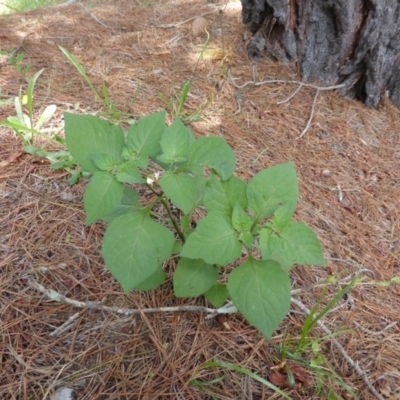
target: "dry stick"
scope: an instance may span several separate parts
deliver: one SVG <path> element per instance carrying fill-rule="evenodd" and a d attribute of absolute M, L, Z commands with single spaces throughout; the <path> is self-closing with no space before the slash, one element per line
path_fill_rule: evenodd
<path fill-rule="evenodd" d="M 99 302 L 94 302 L 90 301 L 84 302 L 72 299 L 56 291 L 46 288 L 39 283 L 30 275 L 25 275 L 24 278 L 28 280 L 28 285 L 47 296 L 51 300 L 71 305 L 71 306 L 83 309 L 94 309 L 118 314 L 131 315 L 139 315 L 143 313 L 174 312 L 201 312 L 209 314 L 208 318 L 221 314 L 233 313 L 237 311 L 236 307 L 230 302 L 218 309 L 209 308 L 202 306 L 186 306 L 166 307 L 150 308 L 141 310 L 121 307 L 106 306 L 104 303 L 105 299 Z M 300 294 L 313 288 L 324 287 L 332 284 L 332 282 L 323 282 L 304 289 L 296 289 L 291 291 L 291 295 Z M 352 279 L 352 275 L 350 275 L 334 283 L 338 284 L 346 284 Z M 71 317 L 67 322 L 71 323 L 75 320 L 69 321 L 73 318 Z"/>
<path fill-rule="evenodd" d="M 354 361 L 348 354 L 341 344 L 333 337 L 333 333 L 326 326 L 321 320 L 318 320 L 317 323 L 320 328 L 328 335 L 330 336 L 333 343 L 350 365 L 352 366 L 362 379 L 372 394 L 379 400 L 385 400 L 383 396 L 377 391 L 369 380 L 367 376 L 366 372 L 361 369 L 357 361 Z M 291 297 L 291 302 L 299 307 L 303 311 L 308 315 L 312 312 L 300 301 Z"/>
<path fill-rule="evenodd" d="M 370 335 L 374 335 L 379 336 L 377 335 L 382 335 L 388 330 L 394 326 L 396 326 L 398 322 L 399 321 L 396 321 L 390 324 L 383 329 L 379 331 L 372 331 L 364 327 L 360 324 L 355 321 L 352 322 L 359 328 L 359 329 L 365 333 Z"/>
<path fill-rule="evenodd" d="M 238 310 L 231 302 L 218 310 L 200 306 L 189 306 L 167 307 L 151 308 L 142 310 L 117 307 L 104 306 L 103 302 L 83 302 L 71 299 L 51 289 L 47 289 L 28 275 L 26 277 L 29 281 L 29 285 L 33 288 L 42 293 L 54 301 L 61 302 L 80 308 L 101 310 L 119 314 L 130 315 L 136 315 L 163 312 L 180 312 L 184 311 L 191 312 L 202 312 L 210 314 L 206 318 L 211 318 L 219 314 L 226 313 L 232 313 Z M 366 374 L 352 358 L 347 353 L 340 343 L 333 337 L 331 339 L 343 356 L 356 371 L 363 380 L 372 394 L 374 394 L 378 400 L 385 400 L 372 385 Z M 296 305 L 304 312 L 308 315 L 312 312 L 300 301 L 292 297 L 291 302 Z M 332 336 L 332 332 L 318 319 L 317 323 L 320 327 L 327 335 Z M 73 316 L 59 328 L 66 326 L 74 316 Z M 348 280 L 350 275 L 339 282 L 343 283 Z M 296 290 L 291 292 L 297 294 L 300 292 Z M 327 282 L 323 285 L 330 285 L 330 282 Z M 320 284 L 315 286 L 322 286 Z"/>
<path fill-rule="evenodd" d="M 176 28 L 187 23 L 192 21 L 198 18 L 203 17 L 214 14 L 218 11 L 212 11 L 214 12 L 209 12 L 198 15 L 177 23 L 166 24 L 162 24 L 155 26 L 158 28 L 170 29 L 171 28 Z"/>
<path fill-rule="evenodd" d="M 283 104 L 291 100 L 298 92 L 303 86 L 303 84 L 300 84 L 296 90 L 286 99 L 282 101 L 276 103 L 279 105 Z"/>
<path fill-rule="evenodd" d="M 67 321 L 50 333 L 49 336 L 59 336 L 61 335 L 70 329 L 75 321 L 80 317 L 81 313 L 82 312 L 78 312 L 69 317 Z"/>
<path fill-rule="evenodd" d="M 101 310 L 118 314 L 131 315 L 139 315 L 143 313 L 173 312 L 186 311 L 199 312 L 212 313 L 217 310 L 201 306 L 184 306 L 170 307 L 150 308 L 141 310 L 137 309 L 132 309 L 120 307 L 113 307 L 104 305 L 104 302 L 84 302 L 71 299 L 51 289 L 46 288 L 31 278 L 28 277 L 30 286 L 48 297 L 53 301 L 65 303 L 78 308 Z"/>
<path fill-rule="evenodd" d="M 316 91 L 312 105 L 311 113 L 306 126 L 301 133 L 296 139 L 297 140 L 304 136 L 304 135 L 308 130 L 311 124 L 314 114 L 315 106 L 318 95 L 320 91 L 328 90 L 332 90 L 344 87 L 345 84 L 336 85 L 327 87 L 322 87 L 297 81 L 275 80 L 267 80 L 259 82 L 252 81 L 248 81 L 241 85 L 237 85 L 233 80 L 238 78 L 233 78 L 229 72 L 228 74 L 231 82 L 236 88 L 241 89 L 249 85 L 260 86 L 264 84 L 275 83 L 279 83 L 294 84 L 299 85 L 298 87 L 287 99 L 277 103 L 278 104 L 282 104 L 288 101 L 294 97 L 303 86 L 315 89 Z"/>
<path fill-rule="evenodd" d="M 247 86 L 251 85 L 256 86 L 260 86 L 264 84 L 277 83 L 293 84 L 311 88 L 322 91 L 328 90 L 332 90 L 344 87 L 346 86 L 345 84 L 341 84 L 332 86 L 324 87 L 293 80 L 287 81 L 289 80 L 267 80 L 259 82 L 252 81 L 248 81 L 241 85 L 237 85 L 234 81 L 234 80 L 239 78 L 233 78 L 229 71 L 229 77 L 232 83 L 236 88 L 241 89 Z"/>
<path fill-rule="evenodd" d="M 310 116 L 307 123 L 306 127 L 304 128 L 302 132 L 296 139 L 297 140 L 301 138 L 308 130 L 311 124 L 313 118 L 315 107 L 315 106 L 319 92 L 319 90 L 316 90 L 316 91 L 312 105 Z"/>

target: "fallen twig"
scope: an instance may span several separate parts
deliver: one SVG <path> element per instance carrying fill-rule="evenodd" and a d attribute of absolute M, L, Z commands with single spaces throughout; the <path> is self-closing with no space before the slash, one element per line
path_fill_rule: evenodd
<path fill-rule="evenodd" d="M 163 24 L 157 24 L 156 27 L 165 29 L 176 28 L 187 23 L 192 21 L 198 18 L 207 16 L 213 14 L 214 14 L 218 11 L 212 11 L 214 12 L 210 12 L 204 13 L 200 15 L 196 15 L 196 16 L 177 23 Z M 144 24 L 139 24 L 142 25 Z"/>
<path fill-rule="evenodd" d="M 92 301 L 85 302 L 74 300 L 51 289 L 47 289 L 32 278 L 29 278 L 29 286 L 44 294 L 53 301 L 65 303 L 78 308 L 89 309 L 94 309 L 118 314 L 129 315 L 139 315 L 143 313 L 148 314 L 148 313 L 169 312 L 180 312 L 184 311 L 213 313 L 217 310 L 201 306 L 182 306 L 170 307 L 148 308 L 143 310 L 120 307 L 116 307 L 104 305 L 104 300 L 100 302 L 90 302 Z"/>
<path fill-rule="evenodd" d="M 142 309 L 133 309 L 129 308 L 108 306 L 104 304 L 105 298 L 99 302 L 95 302 L 89 301 L 85 302 L 72 299 L 54 290 L 46 288 L 38 282 L 30 275 L 24 275 L 24 278 L 28 280 L 29 286 L 45 295 L 51 300 L 71 305 L 71 306 L 83 309 L 94 309 L 118 314 L 129 315 L 139 315 L 143 313 L 147 314 L 163 312 L 200 312 L 209 314 L 206 319 L 212 318 L 220 314 L 227 314 L 234 313 L 238 310 L 231 301 L 222 307 L 215 309 L 202 306 L 188 306 L 162 307 Z M 327 281 L 319 283 L 304 289 L 296 289 L 291 291 L 291 295 L 298 294 L 319 287 L 325 287 L 334 283 L 339 284 L 343 284 L 347 283 L 352 279 L 352 275 L 350 275 L 336 282 Z M 57 329 L 61 329 L 64 324 L 67 326 L 73 322 L 78 317 L 74 315 L 60 327 Z M 58 334 L 57 330 L 53 332 L 54 335 Z"/>
<path fill-rule="evenodd" d="M 311 111 L 306 127 L 304 128 L 302 132 L 296 139 L 297 140 L 304 136 L 304 135 L 308 130 L 311 124 L 314 114 L 315 106 L 319 92 L 319 91 L 317 88 L 313 101 Z"/>
<path fill-rule="evenodd" d="M 377 336 L 382 335 L 388 330 L 394 326 L 396 326 L 398 322 L 399 321 L 394 321 L 394 322 L 386 326 L 386 327 L 379 331 L 373 331 L 364 327 L 360 324 L 355 321 L 352 322 L 362 331 L 367 334 Z"/>
<path fill-rule="evenodd" d="M 235 313 L 237 309 L 234 304 L 230 302 L 221 308 L 213 309 L 201 306 L 190 306 L 162 307 L 143 309 L 134 309 L 108 306 L 104 305 L 105 298 L 102 302 L 84 302 L 71 299 L 51 289 L 46 288 L 40 284 L 30 275 L 25 275 L 26 280 L 28 278 L 29 286 L 42 293 L 52 300 L 58 302 L 66 303 L 72 306 L 84 309 L 95 309 L 119 314 L 130 315 L 136 315 L 163 312 L 201 312 L 209 314 L 206 318 L 210 319 L 220 314 Z M 365 371 L 360 368 L 357 362 L 351 358 L 340 343 L 333 337 L 333 333 L 327 328 L 325 324 L 318 320 L 317 323 L 324 332 L 331 337 L 333 343 L 343 356 L 359 375 L 367 386 L 371 393 L 375 395 L 378 400 L 385 400 L 373 386 L 369 380 Z M 56 336 L 70 328 L 71 324 L 79 317 L 79 312 L 72 316 L 63 324 L 49 335 Z M 296 305 L 309 316 L 311 312 L 302 302 L 292 297 L 290 302 Z M 332 284 L 332 282 L 325 282 L 315 285 L 315 288 Z M 292 295 L 301 293 L 304 289 L 298 289 L 291 292 Z M 350 275 L 338 282 L 345 283 L 350 279 Z M 387 329 L 395 324 L 391 324 Z"/>
<path fill-rule="evenodd" d="M 248 81 L 241 85 L 238 85 L 233 81 L 239 79 L 237 78 L 233 78 L 230 72 L 228 72 L 228 76 L 229 76 L 231 82 L 236 88 L 241 89 L 247 86 L 251 85 L 256 86 L 260 86 L 265 84 L 280 83 L 289 84 L 293 84 L 311 88 L 321 91 L 338 89 L 347 86 L 344 84 L 342 84 L 325 87 L 323 86 L 318 86 L 311 84 L 293 80 L 287 81 L 289 80 L 267 80 L 259 82 L 253 81 Z"/>
<path fill-rule="evenodd" d="M 238 89 L 242 89 L 247 86 L 251 85 L 256 86 L 260 86 L 266 84 L 281 83 L 298 85 L 298 88 L 286 99 L 277 103 L 278 104 L 282 104 L 292 99 L 299 91 L 302 87 L 306 87 L 315 89 L 316 91 L 312 105 L 311 113 L 306 126 L 301 133 L 296 139 L 297 140 L 304 136 L 304 135 L 308 130 L 311 124 L 314 114 L 315 106 L 319 92 L 321 91 L 332 90 L 342 88 L 346 86 L 345 84 L 342 84 L 325 87 L 306 83 L 298 81 L 274 80 L 267 80 L 259 82 L 253 81 L 248 81 L 243 84 L 239 85 L 235 84 L 235 79 L 231 75 L 229 70 L 228 75 L 230 80 L 234 87 Z"/>

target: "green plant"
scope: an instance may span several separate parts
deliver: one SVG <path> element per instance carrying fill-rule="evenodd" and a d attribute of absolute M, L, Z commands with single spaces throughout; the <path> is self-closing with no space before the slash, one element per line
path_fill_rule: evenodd
<path fill-rule="evenodd" d="M 66 49 L 61 46 L 58 46 L 59 48 L 67 58 L 74 66 L 80 74 L 84 79 L 93 93 L 96 100 L 101 104 L 105 111 L 105 116 L 109 119 L 116 120 L 120 120 L 121 116 L 128 117 L 125 113 L 118 111 L 114 103 L 110 101 L 107 85 L 103 80 L 102 85 L 102 90 L 101 94 L 97 91 L 83 67 L 75 57 Z"/>
<path fill-rule="evenodd" d="M 42 128 L 53 116 L 56 110 L 56 105 L 48 105 L 35 123 L 34 121 L 34 89 L 37 80 L 44 70 L 42 69 L 29 79 L 26 95 L 21 92 L 14 100 L 16 112 L 17 116 L 8 117 L 6 121 L 0 121 L 0 125 L 11 128 L 23 143 L 25 152 L 43 158 L 47 159 L 52 162 L 51 169 L 64 169 L 71 173 L 71 177 L 69 181 L 71 184 L 76 183 L 81 174 L 81 169 L 74 170 L 76 163 L 67 150 L 53 151 L 48 151 L 44 148 L 34 146 L 35 136 L 40 136 L 46 139 L 46 141 L 65 146 L 65 139 L 58 135 L 54 128 Z"/>
<path fill-rule="evenodd" d="M 326 314 L 332 310 L 343 297 L 359 280 L 357 275 L 350 283 L 340 290 L 328 304 L 318 313 L 320 301 L 312 308 L 303 325 L 300 337 L 297 341 L 289 337 L 289 340 L 282 340 L 280 347 L 280 365 L 284 365 L 284 370 L 281 376 L 285 376 L 288 382 L 292 381 L 294 387 L 295 379 L 292 372 L 292 369 L 296 371 L 296 366 L 300 366 L 311 373 L 315 376 L 315 393 L 322 396 L 330 400 L 340 400 L 340 396 L 333 387 L 335 385 L 354 399 L 358 399 L 354 391 L 341 378 L 323 355 L 321 349 L 321 343 L 327 342 L 340 335 L 350 332 L 350 330 L 335 332 L 325 336 L 316 338 L 310 336 L 310 331 Z M 335 280 L 326 282 L 333 284 Z M 307 376 L 306 371 L 301 374 Z M 323 294 L 321 298 L 326 297 Z"/>
<path fill-rule="evenodd" d="M 293 399 L 290 397 L 277 387 L 270 382 L 264 379 L 258 375 L 254 373 L 249 370 L 239 366 L 235 364 L 216 361 L 211 361 L 203 364 L 198 367 L 193 375 L 192 379 L 190 382 L 192 385 L 201 387 L 208 395 L 212 395 L 209 390 L 205 390 L 205 386 L 211 385 L 212 384 L 217 383 L 222 379 L 217 379 L 210 382 L 205 382 L 199 381 L 197 377 L 196 377 L 201 370 L 206 368 L 217 367 L 223 368 L 238 372 L 243 374 L 261 383 L 282 396 L 283 398 L 289 400 Z"/>
<path fill-rule="evenodd" d="M 30 64 L 26 64 L 24 61 L 24 56 L 23 54 L 18 52 L 18 50 L 8 51 L 0 50 L 0 55 L 4 55 L 9 56 L 9 57 L 6 64 L 8 65 L 12 65 L 15 67 L 16 71 L 21 72 L 24 74 L 28 73 L 32 67 L 32 65 Z"/>
<path fill-rule="evenodd" d="M 6 121 L 1 121 L 0 125 L 9 127 L 14 130 L 15 134 L 20 138 L 24 146 L 29 146 L 32 144 L 35 135 L 41 136 L 49 138 L 46 134 L 52 130 L 43 127 L 52 117 L 56 110 L 56 105 L 51 105 L 47 106 L 36 123 L 34 123 L 33 102 L 33 95 L 36 82 L 40 75 L 44 72 L 43 68 L 30 78 L 28 84 L 27 93 L 23 95 L 20 91 L 19 96 L 15 97 L 15 107 L 17 115 L 16 117 L 8 117 Z M 25 108 L 27 113 L 24 113 L 23 105 Z"/>
<path fill-rule="evenodd" d="M 0 4 L 0 15 L 2 14 L 27 11 L 43 7 L 50 6 L 58 4 L 62 2 L 62 0 L 4 0 Z"/>
<path fill-rule="evenodd" d="M 182 86 L 178 97 L 172 95 L 170 99 L 162 93 L 159 93 L 160 98 L 164 103 L 166 107 L 168 112 L 172 118 L 179 118 L 186 123 L 195 121 L 199 121 L 201 117 L 201 112 L 205 109 L 209 102 L 209 100 L 203 104 L 200 108 L 191 113 L 183 109 L 185 103 L 191 86 L 191 81 L 186 81 Z"/>
<path fill-rule="evenodd" d="M 206 49 L 210 40 L 210 34 L 206 30 L 207 38 L 200 51 L 194 70 L 192 77 L 190 80 L 184 82 L 177 97 L 174 92 L 169 99 L 164 93 L 160 92 L 159 95 L 161 99 L 164 103 L 168 111 L 172 118 L 180 118 L 184 122 L 188 122 L 199 121 L 201 117 L 201 113 L 206 107 L 209 104 L 210 100 L 208 100 L 198 109 L 194 112 L 190 113 L 183 109 L 185 103 L 194 77 L 196 73 L 200 60 L 203 59 L 203 56 Z"/>
<path fill-rule="evenodd" d="M 164 262 L 172 257 L 178 258 L 173 278 L 174 293 L 178 297 L 196 297 L 203 294 L 211 304 L 219 308 L 229 298 L 250 323 L 257 327 L 265 336 L 270 337 L 290 308 L 290 281 L 288 272 L 294 263 L 325 266 L 320 244 L 314 232 L 302 222 L 293 223 L 292 218 L 298 198 L 297 179 L 293 163 L 278 165 L 257 173 L 248 184 L 233 174 L 235 167 L 235 154 L 222 137 L 202 137 L 196 140 L 190 129 L 177 119 L 167 128 L 165 121 L 166 112 L 162 111 L 140 119 L 124 134 L 122 128 L 94 116 L 65 114 L 65 131 L 68 150 L 83 170 L 93 174 L 84 196 L 87 226 L 101 219 L 108 223 L 102 246 L 102 253 L 107 267 L 126 293 L 132 290 L 151 290 L 161 285 L 165 279 Z M 141 193 L 150 197 L 146 205 L 139 205 L 140 193 L 135 188 L 145 188 Z M 196 223 L 198 209 L 207 214 Z"/>

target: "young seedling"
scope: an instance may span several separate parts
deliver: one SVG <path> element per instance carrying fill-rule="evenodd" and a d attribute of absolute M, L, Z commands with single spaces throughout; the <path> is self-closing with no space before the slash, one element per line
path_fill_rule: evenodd
<path fill-rule="evenodd" d="M 114 103 L 110 101 L 107 85 L 103 80 L 102 85 L 102 93 L 100 94 L 96 89 L 92 83 L 83 66 L 79 62 L 68 50 L 61 46 L 59 48 L 67 58 L 73 65 L 84 79 L 93 93 L 96 100 L 101 104 L 105 111 L 105 117 L 106 117 L 112 120 L 120 120 L 122 116 L 127 117 L 125 113 L 118 111 Z"/>
<path fill-rule="evenodd" d="M 343 380 L 332 367 L 323 355 L 321 351 L 321 343 L 331 340 L 337 336 L 350 332 L 350 330 L 335 332 L 330 335 L 315 338 L 310 336 L 310 331 L 326 314 L 332 310 L 357 282 L 359 278 L 355 277 L 351 282 L 338 292 L 330 302 L 318 313 L 320 301 L 312 308 L 303 325 L 300 338 L 296 340 L 290 338 L 282 340 L 280 351 L 281 365 L 284 370 L 280 376 L 285 377 L 288 385 L 293 381 L 293 386 L 297 383 L 295 375 L 293 376 L 292 370 L 296 371 L 299 367 L 304 369 L 301 375 L 305 380 L 309 374 L 315 376 L 315 383 L 313 383 L 315 393 L 321 395 L 330 400 L 338 400 L 341 398 L 335 391 L 332 384 L 333 383 L 342 390 L 348 393 L 353 399 L 357 400 L 358 398 L 355 393 Z"/>
<path fill-rule="evenodd" d="M 76 183 L 81 174 L 81 169 L 75 170 L 76 164 L 69 152 L 65 150 L 53 151 L 47 151 L 44 147 L 35 147 L 35 136 L 39 136 L 46 139 L 46 141 L 51 143 L 65 146 L 65 139 L 58 135 L 58 132 L 52 128 L 42 128 L 53 116 L 56 110 L 56 105 L 48 105 L 35 123 L 34 121 L 34 91 L 36 83 L 38 79 L 45 69 L 41 69 L 29 81 L 26 94 L 21 93 L 14 100 L 17 117 L 8 117 L 6 121 L 0 121 L 0 125 L 11 128 L 21 141 L 24 146 L 24 151 L 29 154 L 32 154 L 50 161 L 52 169 L 64 169 L 72 174 L 69 182 L 72 184 Z"/>
<path fill-rule="evenodd" d="M 184 122 L 191 122 L 200 120 L 201 113 L 206 107 L 209 102 L 209 100 L 193 113 L 189 113 L 183 109 L 184 105 L 186 102 L 192 82 L 194 76 L 195 76 L 199 63 L 203 58 L 204 53 L 208 45 L 210 38 L 208 31 L 206 29 L 207 39 L 203 45 L 198 57 L 197 60 L 192 77 L 190 80 L 184 82 L 178 96 L 172 95 L 170 99 L 163 93 L 159 93 L 160 98 L 164 103 L 167 110 L 173 119 L 180 118 Z"/>
<path fill-rule="evenodd" d="M 53 131 L 47 128 L 43 128 L 43 125 L 47 123 L 53 116 L 56 110 L 56 105 L 51 105 L 47 106 L 35 124 L 34 121 L 34 112 L 33 108 L 34 90 L 36 82 L 40 75 L 44 72 L 44 68 L 35 74 L 29 81 L 28 84 L 27 93 L 23 94 L 20 92 L 19 96 L 15 97 L 15 106 L 17 117 L 8 117 L 6 121 L 1 121 L 0 125 L 10 127 L 21 140 L 24 146 L 32 146 L 35 135 L 44 137 L 49 140 L 49 133 Z M 23 111 L 25 106 L 26 113 Z"/>
<path fill-rule="evenodd" d="M 199 366 L 196 370 L 190 383 L 193 385 L 202 387 L 204 391 L 204 386 L 218 382 L 218 379 L 211 382 L 204 382 L 200 381 L 197 377 L 201 370 L 208 368 L 217 367 L 227 369 L 238 372 L 251 378 L 259 382 L 267 387 L 276 393 L 282 396 L 283 399 L 292 400 L 292 398 L 286 394 L 280 389 L 274 385 L 270 382 L 249 370 L 245 368 L 239 366 L 235 364 L 215 361 L 210 361 L 212 362 L 207 362 Z M 213 394 L 205 392 L 208 394 Z"/>
<path fill-rule="evenodd" d="M 293 163 L 278 165 L 259 172 L 247 183 L 233 174 L 235 169 L 235 155 L 224 139 L 219 137 L 202 137 L 196 140 L 190 129 L 177 118 L 167 128 L 165 120 L 166 112 L 162 111 L 139 119 L 126 133 L 118 126 L 94 116 L 65 114 L 65 131 L 68 150 L 84 171 L 93 174 L 84 195 L 87 226 L 101 219 L 108 223 L 102 246 L 102 253 L 107 267 L 126 293 L 132 290 L 150 290 L 159 287 L 165 280 L 164 263 L 172 257 L 178 261 L 172 280 L 176 297 L 195 297 L 204 295 L 211 304 L 218 307 L 230 299 L 238 310 L 267 337 L 271 336 L 290 308 L 290 281 L 288 272 L 294 263 L 325 266 L 321 246 L 314 232 L 302 222 L 291 222 L 298 198 L 297 178 Z M 139 196 L 151 193 L 148 202 L 139 202 Z M 195 223 L 198 209 L 207 215 Z M 235 266 L 228 274 L 222 273 L 229 266 Z"/>

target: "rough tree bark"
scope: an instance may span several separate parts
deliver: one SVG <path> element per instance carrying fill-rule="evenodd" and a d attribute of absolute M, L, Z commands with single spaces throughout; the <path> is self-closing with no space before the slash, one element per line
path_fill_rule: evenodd
<path fill-rule="evenodd" d="M 346 85 L 340 92 L 345 95 L 361 100 L 368 106 L 377 107 L 382 96 L 387 95 L 400 109 L 400 0 L 242 0 L 242 20 L 253 34 L 248 47 L 249 56 L 253 58 L 261 57 L 265 53 L 283 63 L 296 62 L 300 73 L 304 80 L 328 86 L 342 83 Z"/>

